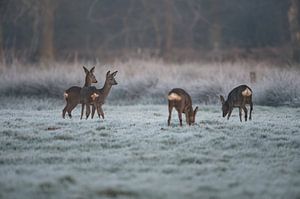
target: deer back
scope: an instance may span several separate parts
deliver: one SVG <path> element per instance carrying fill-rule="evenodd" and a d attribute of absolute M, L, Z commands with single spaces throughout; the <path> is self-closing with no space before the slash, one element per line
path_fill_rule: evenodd
<path fill-rule="evenodd" d="M 168 95 L 168 99 L 169 101 L 173 101 L 174 106 L 178 111 L 179 109 L 184 111 L 186 109 L 192 106 L 192 101 L 190 95 L 184 90 L 180 88 L 175 88 L 171 90 Z"/>
<path fill-rule="evenodd" d="M 227 102 L 230 106 L 238 106 L 238 107 L 243 105 L 244 103 L 248 104 L 251 100 L 252 95 L 252 91 L 251 88 L 246 85 L 240 85 L 232 90 L 228 95 Z"/>

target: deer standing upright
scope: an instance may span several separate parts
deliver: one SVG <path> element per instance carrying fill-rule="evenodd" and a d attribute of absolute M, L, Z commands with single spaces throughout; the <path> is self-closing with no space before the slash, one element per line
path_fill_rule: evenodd
<path fill-rule="evenodd" d="M 112 86 L 118 84 L 115 79 L 115 77 L 117 73 L 117 71 L 116 71 L 112 73 L 111 74 L 109 70 L 106 75 L 106 79 L 104 85 L 101 89 L 97 89 L 96 87 L 92 86 L 83 88 L 81 92 L 82 107 L 81 114 L 81 118 L 82 120 L 84 109 L 84 105 L 86 108 L 86 119 L 89 117 L 90 113 L 90 105 L 92 105 L 92 118 L 93 118 L 96 108 L 99 117 L 100 119 L 100 114 L 104 120 L 104 114 L 102 108 L 102 106 L 105 102 L 105 100 L 108 95 L 110 91 Z"/>
<path fill-rule="evenodd" d="M 66 111 L 68 114 L 70 118 L 72 117 L 71 113 L 74 108 L 80 103 L 80 93 L 82 88 L 77 86 L 72 86 L 64 92 L 64 97 L 67 103 L 62 112 L 62 117 L 65 118 Z M 94 75 L 94 71 L 95 67 L 89 70 L 83 66 L 85 73 L 86 74 L 84 87 L 91 86 L 92 83 L 97 83 L 97 81 Z"/>
<path fill-rule="evenodd" d="M 193 110 L 191 97 L 190 96 L 186 91 L 180 88 L 175 88 L 171 90 L 168 95 L 168 105 L 169 113 L 168 122 L 168 126 L 170 126 L 170 123 L 173 106 L 177 110 L 180 123 L 180 126 L 182 126 L 182 113 L 184 113 L 186 117 L 186 121 L 189 126 L 195 122 L 195 118 L 198 108 L 197 106 L 195 109 L 196 110 Z"/>
<path fill-rule="evenodd" d="M 237 107 L 238 109 L 239 107 L 239 116 L 241 123 L 242 121 L 242 109 L 244 110 L 245 116 L 245 121 L 247 121 L 247 115 L 248 111 L 246 107 L 247 104 L 251 105 L 250 106 L 250 111 L 249 120 L 253 119 L 252 118 L 252 113 L 253 107 L 252 96 L 253 92 L 252 92 L 251 88 L 246 85 L 240 85 L 232 90 L 228 95 L 226 102 L 224 98 L 221 94 L 220 96 L 220 99 L 222 103 L 222 107 L 223 117 L 225 117 L 228 113 L 227 119 L 229 119 L 231 115 L 233 108 Z"/>

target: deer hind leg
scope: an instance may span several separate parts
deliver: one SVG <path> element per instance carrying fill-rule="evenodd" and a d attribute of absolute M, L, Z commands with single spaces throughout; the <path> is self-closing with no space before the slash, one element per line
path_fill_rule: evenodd
<path fill-rule="evenodd" d="M 62 116 L 65 120 L 65 115 L 67 111 L 70 118 L 73 116 L 70 116 L 69 111 L 72 104 L 70 102 L 66 97 L 66 101 L 67 103 L 62 112 Z"/>
<path fill-rule="evenodd" d="M 178 115 L 180 124 L 181 127 L 182 125 L 182 113 L 179 109 L 178 111 Z"/>
<path fill-rule="evenodd" d="M 171 103 L 173 102 L 169 101 L 169 105 L 168 108 L 169 112 L 168 121 L 168 126 L 170 126 L 170 123 L 172 111 L 173 107 Z"/>
<path fill-rule="evenodd" d="M 252 120 L 252 116 L 253 106 L 252 100 L 251 99 L 250 108 L 249 120 Z"/>
<path fill-rule="evenodd" d="M 243 108 L 245 115 L 245 121 L 247 121 L 248 110 L 247 109 L 245 105 Z"/>
<path fill-rule="evenodd" d="M 64 108 L 62 112 L 62 116 L 64 120 L 65 119 L 65 115 L 67 111 L 68 103 L 67 104 Z"/>
<path fill-rule="evenodd" d="M 242 122 L 242 109 L 243 108 L 239 107 L 239 114 L 240 122 Z"/>
<path fill-rule="evenodd" d="M 71 113 L 73 109 L 77 106 L 77 103 L 73 103 L 75 104 L 70 104 L 67 109 L 68 114 L 71 119 L 72 117 Z"/>

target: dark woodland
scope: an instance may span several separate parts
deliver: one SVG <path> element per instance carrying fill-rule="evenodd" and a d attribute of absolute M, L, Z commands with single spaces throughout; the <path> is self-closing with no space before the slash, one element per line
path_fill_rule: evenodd
<path fill-rule="evenodd" d="M 300 62 L 299 11 L 299 0 L 187 0 L 84 0 L 43 0 L 39 1 L 33 0 L 0 0 L 0 61 L 9 64 L 15 59 L 22 62 L 31 63 L 58 61 L 72 62 L 79 60 L 103 60 L 126 59 L 130 57 L 145 58 L 160 58 L 171 61 L 206 60 L 234 61 L 238 59 L 269 59 L 286 62 Z"/>

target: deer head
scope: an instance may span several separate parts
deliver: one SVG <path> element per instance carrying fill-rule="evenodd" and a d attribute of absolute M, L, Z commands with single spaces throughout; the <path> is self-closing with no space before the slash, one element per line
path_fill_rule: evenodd
<path fill-rule="evenodd" d="M 227 101 L 226 102 L 224 98 L 221 94 L 220 96 L 220 100 L 222 104 L 222 108 L 223 116 L 224 117 L 228 114 L 229 110 L 229 105 Z"/>
<path fill-rule="evenodd" d="M 187 111 L 188 114 L 186 114 L 187 123 L 190 125 L 195 123 L 195 120 L 196 114 L 198 110 L 198 106 L 193 110 L 194 109 L 190 106 Z"/>
<path fill-rule="evenodd" d="M 112 73 L 111 74 L 109 70 L 106 75 L 106 83 L 108 83 L 110 85 L 117 85 L 118 84 L 116 80 L 115 81 L 115 77 L 118 71 L 116 71 Z"/>
<path fill-rule="evenodd" d="M 94 71 L 95 67 L 94 67 L 89 70 L 84 66 L 83 67 L 83 68 L 86 74 L 86 82 L 95 83 L 97 83 L 97 81 L 94 75 Z"/>

